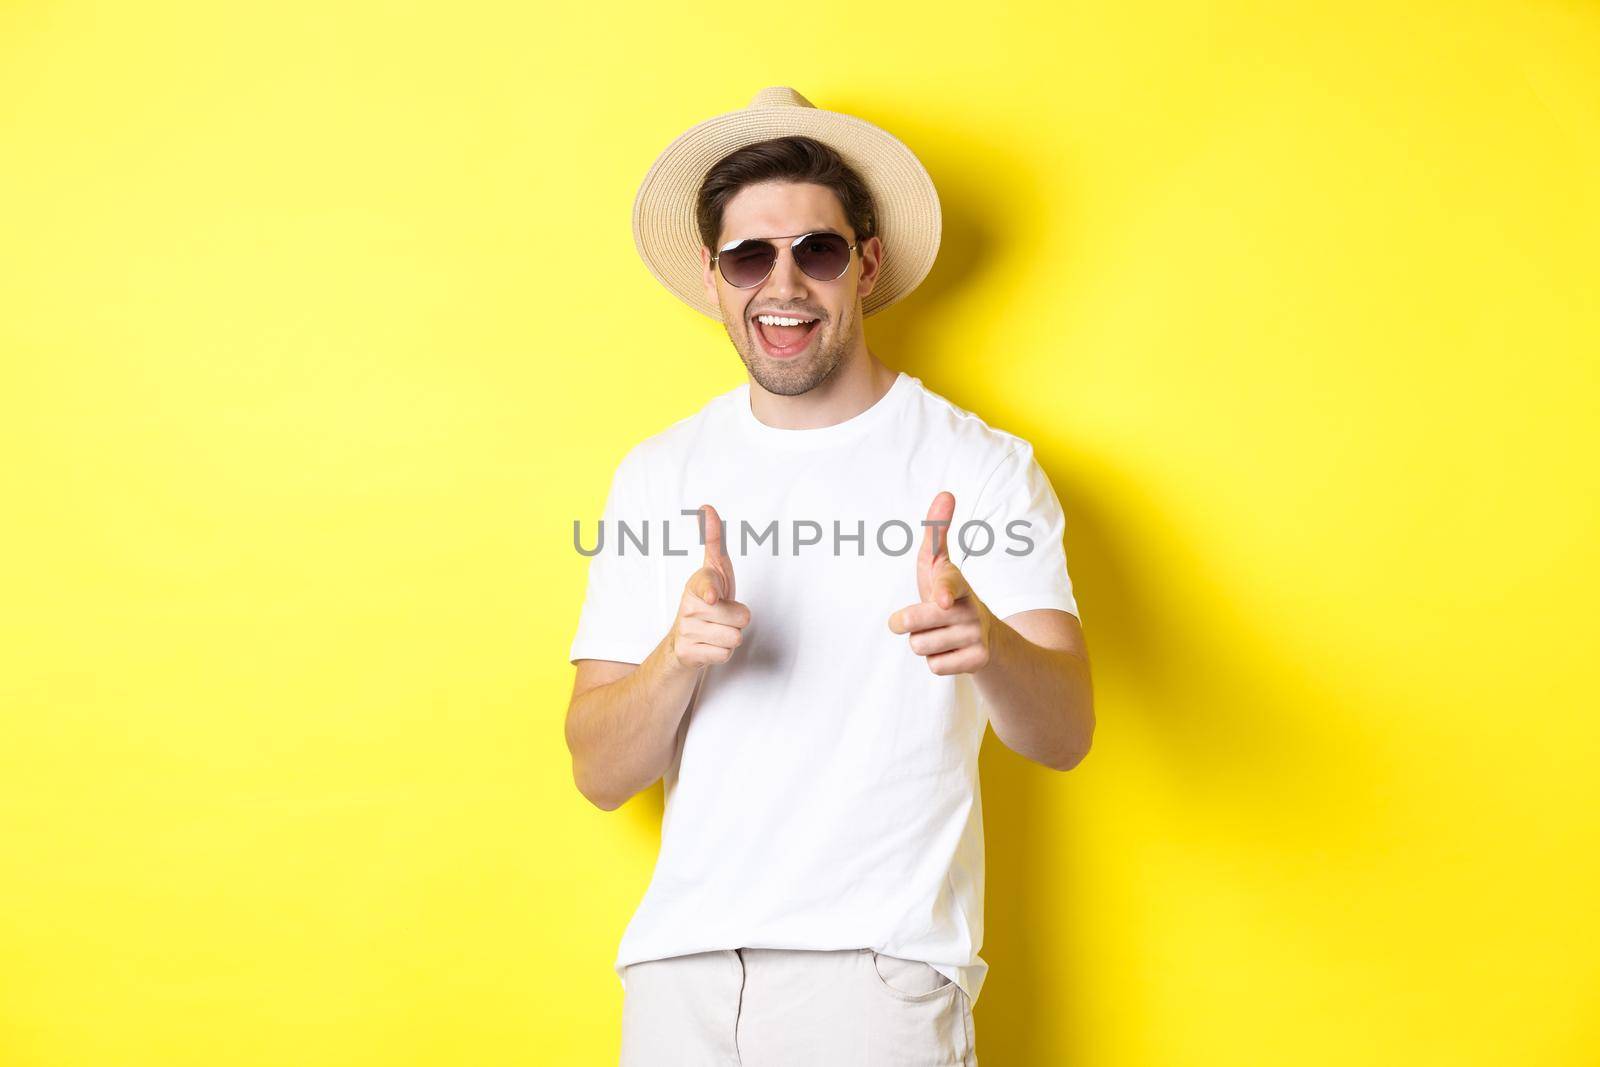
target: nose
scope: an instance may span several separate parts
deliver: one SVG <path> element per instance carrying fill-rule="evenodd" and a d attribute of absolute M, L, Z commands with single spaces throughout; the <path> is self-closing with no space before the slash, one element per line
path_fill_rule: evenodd
<path fill-rule="evenodd" d="M 794 260 L 792 248 L 784 246 L 779 248 L 779 254 L 770 274 L 764 289 L 777 302 L 787 304 L 791 301 L 803 299 L 807 296 L 806 282 L 807 278 Z"/>

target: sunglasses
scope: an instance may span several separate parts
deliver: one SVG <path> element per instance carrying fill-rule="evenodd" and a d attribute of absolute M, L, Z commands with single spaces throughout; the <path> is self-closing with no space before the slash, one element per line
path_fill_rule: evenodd
<path fill-rule="evenodd" d="M 778 258 L 778 241 L 788 241 L 791 255 L 799 269 L 807 276 L 818 281 L 832 281 L 842 276 L 849 267 L 852 254 L 859 246 L 848 242 L 842 235 L 829 231 L 816 231 L 792 237 L 747 238 L 725 244 L 712 259 L 730 286 L 743 289 L 758 285 L 769 276 Z"/>

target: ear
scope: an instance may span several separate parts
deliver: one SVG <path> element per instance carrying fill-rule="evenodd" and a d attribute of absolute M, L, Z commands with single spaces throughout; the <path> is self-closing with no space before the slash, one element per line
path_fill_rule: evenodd
<path fill-rule="evenodd" d="M 875 236 L 859 244 L 858 252 L 861 260 L 861 274 L 858 284 L 858 296 L 863 298 L 869 294 L 875 286 L 881 268 L 883 251 L 881 240 Z"/>
<path fill-rule="evenodd" d="M 711 262 L 711 250 L 702 245 L 700 250 L 702 263 L 704 285 L 709 298 L 713 304 L 719 304 L 715 283 L 714 268 Z"/>

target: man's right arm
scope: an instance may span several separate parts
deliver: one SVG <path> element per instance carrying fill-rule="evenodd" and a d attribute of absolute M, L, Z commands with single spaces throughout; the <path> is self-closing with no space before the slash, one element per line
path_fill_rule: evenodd
<path fill-rule="evenodd" d="M 666 773 L 676 747 L 676 737 L 701 672 L 710 665 L 728 662 L 750 620 L 750 609 L 736 600 L 732 563 L 723 544 L 722 520 L 710 505 L 705 505 L 705 561 L 686 583 L 671 629 L 640 664 L 594 659 L 576 659 L 577 673 L 566 719 L 566 740 L 573 757 L 575 783 L 584 796 L 604 810 L 613 810 Z"/>
<path fill-rule="evenodd" d="M 581 793 L 599 808 L 610 812 L 665 774 L 675 747 L 677 734 L 701 669 L 678 664 L 668 645 L 670 634 L 639 664 L 587 659 L 578 660 L 574 688 L 566 719 L 566 741 L 572 754 L 575 782 Z"/>

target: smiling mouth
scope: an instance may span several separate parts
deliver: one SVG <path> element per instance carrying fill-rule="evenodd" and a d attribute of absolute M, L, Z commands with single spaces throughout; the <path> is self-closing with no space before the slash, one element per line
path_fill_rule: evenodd
<path fill-rule="evenodd" d="M 807 347 L 821 323 L 820 318 L 800 321 L 809 317 L 801 314 L 786 316 L 773 313 L 762 313 L 752 318 L 754 330 L 767 354 L 775 358 L 786 358 L 796 355 Z"/>

